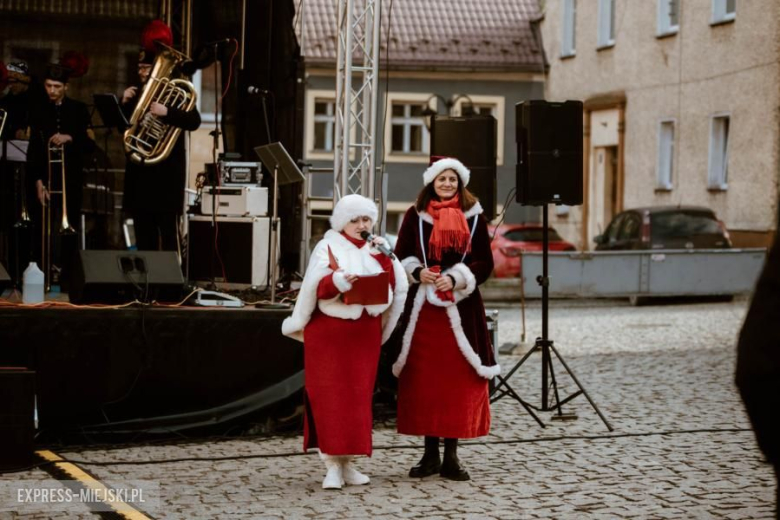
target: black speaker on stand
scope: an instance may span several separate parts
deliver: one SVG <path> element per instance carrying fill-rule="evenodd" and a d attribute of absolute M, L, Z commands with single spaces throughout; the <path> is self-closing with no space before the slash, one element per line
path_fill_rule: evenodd
<path fill-rule="evenodd" d="M 518 154 L 516 201 L 525 205 L 563 204 L 570 205 L 580 205 L 583 201 L 583 181 L 582 168 L 583 146 L 583 106 L 581 101 L 569 101 L 556 103 L 540 100 L 531 100 L 516 104 L 516 138 Z"/>
<path fill-rule="evenodd" d="M 552 420 L 570 420 L 578 418 L 575 414 L 563 412 L 563 405 L 580 395 L 584 396 L 609 430 L 614 431 L 612 427 L 568 366 L 548 335 L 548 318 L 550 278 L 548 274 L 549 229 L 548 214 L 548 204 L 581 204 L 583 191 L 582 162 L 583 133 L 582 114 L 582 103 L 578 101 L 567 101 L 563 103 L 553 103 L 541 100 L 533 100 L 516 104 L 518 157 L 517 174 L 517 201 L 526 205 L 542 205 L 543 224 L 543 274 L 536 279 L 542 290 L 542 336 L 536 339 L 534 347 L 504 376 L 497 376 L 498 382 L 491 392 L 491 402 L 495 402 L 505 396 L 509 396 L 519 402 L 540 425 L 545 427 L 533 411 L 557 411 Z M 507 382 L 535 352 L 542 352 L 541 406 L 536 407 L 523 400 Z M 553 365 L 553 353 L 579 389 L 561 400 Z"/>
<path fill-rule="evenodd" d="M 492 115 L 473 115 L 460 117 L 436 115 L 431 120 L 431 156 L 453 157 L 462 162 L 471 172 L 468 188 L 479 200 L 483 208 L 485 217 L 489 221 L 495 217 L 497 206 L 496 149 L 497 122 Z"/>

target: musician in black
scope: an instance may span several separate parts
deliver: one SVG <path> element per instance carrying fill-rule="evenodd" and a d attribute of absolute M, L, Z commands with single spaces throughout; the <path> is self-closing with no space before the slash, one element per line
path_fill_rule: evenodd
<path fill-rule="evenodd" d="M 34 93 L 38 102 L 44 99 L 42 89 L 39 84 L 34 84 L 26 63 L 22 61 L 13 61 L 7 66 L 8 76 L 8 93 L 0 101 L 0 109 L 4 109 L 7 113 L 3 132 L 0 138 L 9 140 L 14 139 L 27 139 L 26 131 L 29 125 L 29 109 Z"/>
<path fill-rule="evenodd" d="M 138 250 L 169 250 L 179 252 L 179 218 L 183 211 L 186 180 L 186 164 L 187 158 L 184 143 L 185 135 L 181 132 L 169 157 L 153 166 L 136 163 L 128 158 L 126 163 L 123 207 L 133 219 L 136 242 Z M 161 122 L 188 131 L 195 131 L 200 125 L 201 119 L 198 110 L 185 111 L 152 102 L 148 110 L 152 114 L 160 118 Z M 155 56 L 143 49 L 139 54 L 138 72 L 141 85 L 128 87 L 124 92 L 122 98 L 122 108 L 129 120 L 136 107 L 137 102 L 143 88 L 149 80 Z"/>
<path fill-rule="evenodd" d="M 42 214 L 41 207 L 51 203 L 52 230 L 56 233 L 61 226 L 61 217 L 62 197 L 58 194 L 49 194 L 49 150 L 62 146 L 65 163 L 67 218 L 69 225 L 75 231 L 80 230 L 82 197 L 84 155 L 93 151 L 96 145 L 89 135 L 90 116 L 85 104 L 67 97 L 70 69 L 54 64 L 47 68 L 44 84 L 47 97 L 44 101 L 30 104 L 30 140 L 27 157 L 27 170 L 34 183 L 33 189 L 38 203 L 37 208 L 31 208 L 31 215 L 39 233 L 41 229 Z M 62 191 L 62 175 L 60 164 L 52 162 L 51 191 Z M 40 248 L 39 241 L 35 240 L 36 248 Z M 54 264 L 62 266 L 55 257 Z M 34 257 L 39 258 L 40 251 Z"/>

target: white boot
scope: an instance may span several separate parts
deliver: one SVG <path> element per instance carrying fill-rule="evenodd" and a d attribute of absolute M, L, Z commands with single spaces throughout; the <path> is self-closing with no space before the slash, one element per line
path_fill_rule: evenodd
<path fill-rule="evenodd" d="M 344 484 L 344 480 L 342 472 L 342 467 L 338 457 L 332 456 L 326 454 L 320 453 L 320 455 L 326 466 L 327 472 L 322 484 L 322 489 L 341 489 Z"/>
<path fill-rule="evenodd" d="M 352 461 L 354 457 L 350 456 L 342 456 L 340 459 L 343 478 L 347 485 L 365 485 L 370 483 L 370 478 L 366 475 L 361 473 L 354 468 Z"/>

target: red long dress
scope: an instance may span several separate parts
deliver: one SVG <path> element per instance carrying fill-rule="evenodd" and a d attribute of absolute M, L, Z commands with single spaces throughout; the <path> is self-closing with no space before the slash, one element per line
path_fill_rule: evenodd
<path fill-rule="evenodd" d="M 364 311 L 361 317 L 356 320 L 329 317 L 316 308 L 304 330 L 305 404 L 306 412 L 304 422 L 304 449 L 317 448 L 329 455 L 372 455 L 372 399 L 379 359 L 382 333 L 381 316 L 370 316 Z M 338 294 L 330 275 L 321 280 L 317 293 L 318 299 L 331 299 Z M 390 281 L 394 284 L 393 268 L 389 258 L 380 255 L 375 257 L 386 271 L 390 272 Z M 366 242 L 350 240 L 361 247 Z"/>
<path fill-rule="evenodd" d="M 399 380 L 397 431 L 402 434 L 434 436 L 448 438 L 472 438 L 488 435 L 490 426 L 490 414 L 487 380 L 479 376 L 460 351 L 450 327 L 450 322 L 444 309 L 425 302 L 420 312 L 407 361 Z"/>
<path fill-rule="evenodd" d="M 448 438 L 471 438 L 488 435 L 490 427 L 490 411 L 487 379 L 481 377 L 465 357 L 456 339 L 452 323 L 445 309 L 424 301 L 415 324 L 408 356 L 399 377 L 397 430 L 400 434 L 434 436 Z M 473 293 L 458 304 L 460 327 L 475 352 L 480 355 L 483 365 L 494 365 L 493 351 L 488 339 L 484 307 L 477 287 Z M 463 261 L 475 275 L 477 285 L 486 280 L 493 268 L 486 222 L 480 217 L 472 243 L 472 251 Z M 419 240 L 417 214 L 412 207 L 405 217 L 395 250 L 399 258 L 423 257 Z M 407 297 L 404 325 L 408 327 L 414 299 L 424 284 L 414 284 Z M 453 265 L 461 261 L 461 255 L 448 255 L 441 263 L 432 261 L 431 265 Z M 423 222 L 423 241 L 427 249 L 432 226 Z"/>

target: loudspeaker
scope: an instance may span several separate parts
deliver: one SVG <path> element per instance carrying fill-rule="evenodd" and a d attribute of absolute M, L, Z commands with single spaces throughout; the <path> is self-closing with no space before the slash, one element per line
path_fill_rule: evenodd
<path fill-rule="evenodd" d="M 1 262 L 0 264 L 0 295 L 6 289 L 11 286 L 11 279 L 8 273 L 5 269 Z"/>
<path fill-rule="evenodd" d="M 17 469 L 33 465 L 34 427 L 35 372 L 22 368 L 0 368 L 0 469 Z"/>
<path fill-rule="evenodd" d="M 190 216 L 189 221 L 188 244 L 188 265 L 187 276 L 190 281 L 209 281 L 224 289 L 243 289 L 253 286 L 262 288 L 268 286 L 269 273 L 270 229 L 270 217 L 228 217 L 216 216 L 216 227 L 211 216 Z"/>
<path fill-rule="evenodd" d="M 471 171 L 470 181 L 467 187 L 480 201 L 487 219 L 492 220 L 496 215 L 497 192 L 496 167 L 496 144 L 497 126 L 496 119 L 490 115 L 475 115 L 462 117 L 442 116 L 434 116 L 431 125 L 431 155 L 435 155 L 457 158 Z"/>
<path fill-rule="evenodd" d="M 183 294 L 184 281 L 177 254 L 172 251 L 126 251 L 104 250 L 80 250 L 74 263 L 69 297 L 72 303 L 126 303 L 134 300 L 149 301 L 153 300 L 172 302 L 180 300 Z"/>
<path fill-rule="evenodd" d="M 560 204 L 581 205 L 583 200 L 583 106 L 581 101 L 551 102 L 540 100 L 530 100 L 516 104 L 516 138 L 518 154 L 518 162 L 516 172 L 516 201 L 528 205 Z"/>

